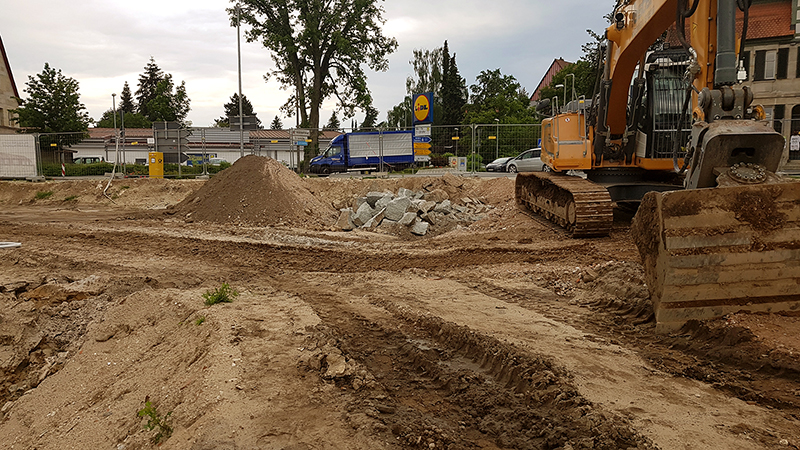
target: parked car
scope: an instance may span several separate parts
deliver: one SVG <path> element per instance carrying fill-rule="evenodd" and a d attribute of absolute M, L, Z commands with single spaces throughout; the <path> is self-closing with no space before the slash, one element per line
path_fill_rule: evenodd
<path fill-rule="evenodd" d="M 508 162 L 507 165 L 506 170 L 513 173 L 520 172 L 543 171 L 544 165 L 541 159 L 541 148 L 533 148 L 525 151 Z"/>
<path fill-rule="evenodd" d="M 87 156 L 83 157 L 80 157 L 73 159 L 73 163 L 76 164 L 93 164 L 97 163 L 104 162 L 104 158 L 100 156 Z"/>
<path fill-rule="evenodd" d="M 510 160 L 515 157 L 503 157 L 497 159 L 486 165 L 486 171 L 493 172 L 505 172 L 507 164 Z"/>

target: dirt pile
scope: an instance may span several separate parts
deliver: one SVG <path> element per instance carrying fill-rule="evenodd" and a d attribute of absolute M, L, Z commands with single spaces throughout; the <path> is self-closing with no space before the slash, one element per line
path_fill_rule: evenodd
<path fill-rule="evenodd" d="M 209 180 L 202 188 L 190 195 L 168 212 L 184 217 L 189 222 L 198 221 L 235 224 L 249 226 L 300 226 L 313 229 L 329 227 L 336 220 L 336 213 L 330 206 L 318 200 L 309 190 L 302 179 L 277 161 L 269 158 L 250 155 L 240 159 L 232 166 Z"/>

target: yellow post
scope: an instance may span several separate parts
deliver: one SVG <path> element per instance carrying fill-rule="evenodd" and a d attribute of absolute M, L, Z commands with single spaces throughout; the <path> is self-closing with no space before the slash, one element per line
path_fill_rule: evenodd
<path fill-rule="evenodd" d="M 163 152 L 149 152 L 149 178 L 164 178 L 164 171 Z"/>

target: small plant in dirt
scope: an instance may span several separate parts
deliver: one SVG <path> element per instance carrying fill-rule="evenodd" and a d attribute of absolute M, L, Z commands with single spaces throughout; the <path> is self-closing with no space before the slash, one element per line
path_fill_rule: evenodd
<path fill-rule="evenodd" d="M 202 316 L 197 319 L 196 319 L 194 323 L 198 326 L 204 323 L 206 319 L 205 316 Z"/>
<path fill-rule="evenodd" d="M 40 191 L 36 192 L 35 197 L 37 200 L 41 200 L 46 199 L 52 196 L 55 193 L 52 191 Z"/>
<path fill-rule="evenodd" d="M 64 199 L 65 202 L 68 202 L 76 200 L 79 197 L 76 195 L 71 195 L 73 196 L 69 196 Z"/>
<path fill-rule="evenodd" d="M 170 437 L 173 431 L 172 427 L 168 422 L 172 412 L 170 412 L 163 416 L 158 412 L 155 406 L 146 398 L 144 408 L 138 411 L 138 416 L 140 417 L 147 418 L 147 424 L 143 427 L 149 431 L 158 430 L 157 434 L 152 438 L 153 444 L 158 444 L 162 441 Z"/>
<path fill-rule="evenodd" d="M 209 306 L 221 303 L 230 303 L 240 294 L 227 283 L 223 283 L 220 288 L 216 289 L 213 291 L 208 291 L 202 295 L 205 300 L 205 305 Z"/>

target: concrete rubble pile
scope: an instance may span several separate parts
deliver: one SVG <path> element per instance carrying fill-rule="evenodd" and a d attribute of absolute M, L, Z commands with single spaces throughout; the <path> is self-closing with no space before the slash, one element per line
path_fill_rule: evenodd
<path fill-rule="evenodd" d="M 353 207 L 341 209 L 335 228 L 339 230 L 350 231 L 357 229 L 395 234 L 405 229 L 418 236 L 425 236 L 432 227 L 443 227 L 460 223 L 469 224 L 481 219 L 492 208 L 477 199 L 465 197 L 455 201 L 449 200 L 447 192 L 441 189 L 435 189 L 429 192 L 417 192 L 404 188 L 399 188 L 396 195 L 390 192 L 370 192 L 364 197 L 355 198 Z"/>

